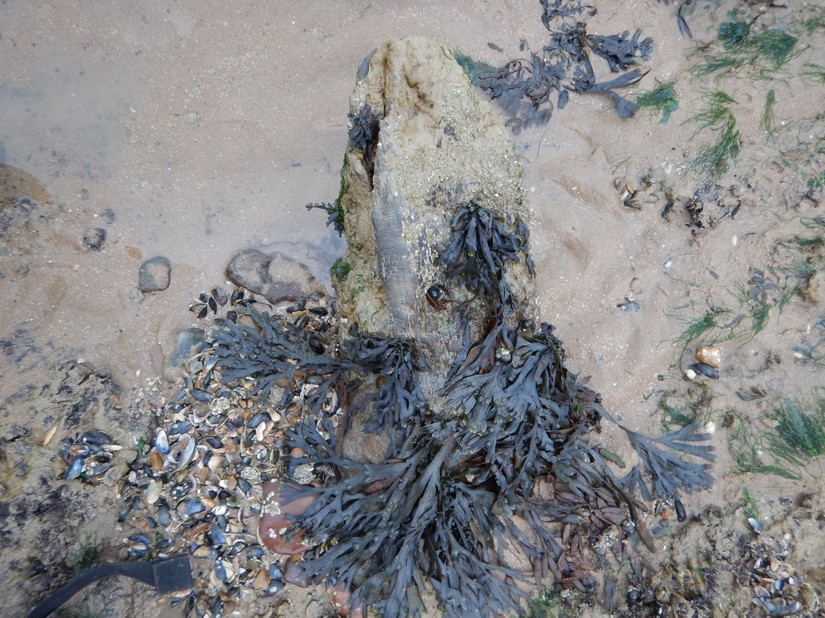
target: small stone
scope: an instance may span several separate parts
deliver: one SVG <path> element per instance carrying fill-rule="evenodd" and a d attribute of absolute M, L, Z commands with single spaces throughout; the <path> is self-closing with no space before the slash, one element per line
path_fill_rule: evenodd
<path fill-rule="evenodd" d="M 84 245 L 89 249 L 95 251 L 100 251 L 105 243 L 107 234 L 105 229 L 101 228 L 90 228 L 84 233 L 83 240 Z"/>
<path fill-rule="evenodd" d="M 140 265 L 138 287 L 142 292 L 155 292 L 164 290 L 168 288 L 170 283 L 171 267 L 169 260 L 161 256 L 156 256 L 145 261 Z"/>
<path fill-rule="evenodd" d="M 695 356 L 696 360 L 709 366 L 715 369 L 719 369 L 721 366 L 721 350 L 714 346 L 701 345 L 696 351 Z"/>

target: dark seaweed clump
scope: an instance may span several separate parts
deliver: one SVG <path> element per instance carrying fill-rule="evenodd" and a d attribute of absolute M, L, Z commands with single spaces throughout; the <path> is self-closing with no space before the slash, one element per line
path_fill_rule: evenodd
<path fill-rule="evenodd" d="M 339 236 L 343 236 L 344 230 L 344 220 L 345 212 L 339 200 L 333 203 L 310 203 L 306 205 L 307 210 L 317 209 L 325 211 L 328 216 L 327 223 L 327 227 L 333 227 Z"/>
<path fill-rule="evenodd" d="M 649 58 L 653 44 L 652 37 L 642 38 L 638 29 L 631 35 L 628 31 L 608 36 L 588 34 L 586 22 L 576 21 L 582 14 L 595 15 L 596 9 L 579 1 L 563 0 L 540 0 L 543 8 L 542 22 L 550 32 L 550 41 L 538 52 L 531 51 L 524 41 L 520 49 L 527 52 L 529 58 L 515 59 L 500 67 L 493 67 L 461 55 L 455 56 L 473 82 L 499 103 L 509 117 L 508 124 L 516 133 L 526 126 L 546 123 L 552 115 L 553 107 L 553 99 L 560 110 L 568 103 L 570 92 L 581 94 L 597 93 L 609 96 L 621 117 L 631 117 L 639 106 L 618 94 L 616 90 L 636 84 L 645 74 L 638 68 L 633 68 Z M 622 73 L 614 79 L 598 82 L 591 61 L 592 54 L 606 61 L 611 73 Z"/>
<path fill-rule="evenodd" d="M 374 172 L 374 161 L 378 140 L 381 115 L 374 111 L 370 105 L 366 105 L 355 114 L 349 115 L 348 147 L 362 153 L 365 167 L 371 182 Z"/>
<path fill-rule="evenodd" d="M 643 499 L 677 500 L 681 494 L 709 487 L 712 451 L 695 423 L 659 439 L 624 429 L 640 460 L 624 477 L 617 477 L 613 464 L 587 438 L 603 421 L 618 422 L 602 407 L 599 396 L 565 367 L 563 347 L 550 325 L 521 320 L 503 275 L 511 263 L 529 259 L 527 228 L 519 221 L 509 223 L 475 199 L 458 205 L 451 221 L 453 235 L 439 257 L 446 284 L 464 287 L 485 301 L 482 331 L 474 336 L 468 317 L 457 316 L 457 328 L 464 328 L 464 344 L 444 382 L 442 393 L 450 410 L 435 409 L 418 386 L 417 375 L 422 369 L 412 341 L 352 331 L 341 347 L 288 321 L 245 307 L 250 324 L 225 323 L 216 337 L 215 355 L 224 380 L 248 379 L 266 397 L 275 383 L 284 389 L 283 402 L 300 394 L 302 382 L 315 385 L 307 404 L 310 413 L 284 432 L 283 457 L 287 474 L 309 467 L 315 471 L 315 484 L 287 486 L 285 501 L 312 495 L 314 500 L 286 534 L 304 531 L 302 541 L 310 545 L 299 564 L 307 580 L 351 589 L 350 607 L 367 606 L 386 616 L 420 616 L 425 610 L 420 592 L 431 587 L 447 617 L 523 614 L 523 594 L 514 583 L 528 578 L 505 560 L 505 550 L 521 553 L 531 565 L 536 582 L 551 573 L 557 586 L 588 590 L 595 586 L 581 555 L 608 526 L 619 525 L 629 534 L 634 527 L 647 545 L 653 544 L 637 514 Z M 383 463 L 366 463 L 343 457 L 337 441 L 335 424 L 321 403 L 334 393 L 350 409 L 373 411 L 367 429 L 388 434 L 391 454 Z"/>

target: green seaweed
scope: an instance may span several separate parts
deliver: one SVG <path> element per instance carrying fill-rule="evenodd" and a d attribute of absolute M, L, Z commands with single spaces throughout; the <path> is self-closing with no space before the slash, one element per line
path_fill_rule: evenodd
<path fill-rule="evenodd" d="M 72 567 L 75 575 L 79 575 L 87 571 L 100 562 L 100 553 L 95 539 L 93 534 L 89 533 L 79 544 L 72 556 Z"/>
<path fill-rule="evenodd" d="M 759 519 L 759 511 L 755 500 L 746 487 L 742 487 L 743 513 L 746 518 Z"/>
<path fill-rule="evenodd" d="M 774 109 L 776 102 L 776 97 L 775 92 L 772 88 L 766 95 L 765 102 L 761 119 L 760 125 L 765 132 L 770 136 L 774 135 L 776 131 L 774 124 Z"/>
<path fill-rule="evenodd" d="M 814 12 L 814 14 L 809 18 L 802 21 L 802 25 L 804 30 L 807 35 L 813 34 L 816 30 L 825 29 L 825 7 L 818 7 Z"/>
<path fill-rule="evenodd" d="M 806 63 L 801 73 L 802 76 L 812 79 L 821 84 L 825 84 L 825 66 L 813 63 Z"/>
<path fill-rule="evenodd" d="M 729 439 L 729 450 L 738 470 L 743 473 L 760 474 L 771 474 L 787 479 L 798 480 L 799 476 L 779 463 L 773 457 L 770 462 L 766 461 L 766 446 L 765 439 L 757 435 L 752 429 L 752 423 L 743 419 L 738 413 L 733 413 L 736 418 L 733 430 Z"/>
<path fill-rule="evenodd" d="M 769 446 L 774 454 L 789 462 L 800 466 L 804 465 L 804 458 L 815 458 L 825 453 L 825 398 L 819 398 L 810 403 L 804 403 L 798 400 L 786 399 L 776 408 L 771 416 L 777 423 L 775 430 L 768 438 Z"/>
<path fill-rule="evenodd" d="M 686 122 L 696 122 L 699 126 L 694 136 L 706 129 L 716 132 L 717 136 L 714 142 L 702 148 L 693 163 L 706 170 L 712 177 L 717 178 L 724 174 L 729 168 L 730 164 L 739 154 L 741 137 L 737 125 L 736 119 L 730 106 L 737 102 L 723 91 L 714 91 L 705 97 L 707 106 L 704 110 L 688 119 Z"/>
<path fill-rule="evenodd" d="M 715 307 L 709 309 L 701 316 L 693 320 L 685 320 L 687 325 L 681 334 L 675 340 L 676 343 L 680 344 L 685 348 L 692 343 L 702 338 L 708 333 L 721 325 L 717 322 L 717 317 L 730 312 L 723 308 Z"/>
<path fill-rule="evenodd" d="M 770 304 L 752 303 L 751 321 L 751 330 L 752 336 L 756 335 L 763 330 L 770 316 Z"/>
<path fill-rule="evenodd" d="M 796 48 L 797 38 L 778 29 L 772 29 L 759 33 L 752 32 L 748 23 L 739 21 L 720 23 L 717 37 L 723 49 L 717 54 L 708 54 L 703 60 L 693 67 L 692 72 L 698 76 L 705 76 L 724 70 L 737 71 L 746 67 L 755 70 L 759 76 L 763 76 L 776 71 L 800 53 Z"/>
<path fill-rule="evenodd" d="M 738 46 L 744 43 L 750 32 L 750 26 L 745 22 L 725 22 L 719 25 L 718 34 L 718 38 L 725 49 L 730 49 Z"/>
<path fill-rule="evenodd" d="M 786 275 L 787 284 L 779 300 L 778 305 L 780 309 L 784 308 L 794 297 L 803 296 L 805 291 L 809 286 L 812 279 L 816 273 L 816 265 L 812 256 L 806 258 L 795 262 L 788 266 L 781 269 Z"/>
<path fill-rule="evenodd" d="M 659 402 L 659 406 L 663 412 L 662 421 L 663 431 L 668 432 L 673 430 L 674 426 L 681 428 L 689 425 L 697 420 L 696 415 L 696 410 L 692 408 L 691 412 L 687 412 L 679 408 L 670 405 L 664 397 Z"/>
<path fill-rule="evenodd" d="M 807 471 L 809 461 L 825 454 L 825 397 L 816 394 L 809 402 L 788 398 L 781 400 L 767 416 L 776 425 L 772 430 L 754 429 L 752 423 L 737 415 L 737 422 L 729 443 L 731 454 L 741 472 L 773 474 L 784 478 L 798 480 L 802 472 Z"/>
<path fill-rule="evenodd" d="M 330 268 L 330 273 L 333 279 L 336 279 L 340 281 L 344 281 L 350 273 L 352 266 L 341 257 L 338 257 Z"/>
<path fill-rule="evenodd" d="M 637 97 L 636 102 L 640 107 L 650 108 L 651 110 L 662 113 L 660 124 L 665 124 L 669 121 L 670 116 L 679 106 L 676 96 L 673 82 L 660 84 L 650 91 L 642 93 Z"/>
<path fill-rule="evenodd" d="M 333 227 L 341 237 L 344 231 L 344 222 L 345 212 L 340 197 L 333 203 L 311 203 L 306 205 L 307 210 L 319 209 L 324 211 L 328 214 L 327 227 Z"/>

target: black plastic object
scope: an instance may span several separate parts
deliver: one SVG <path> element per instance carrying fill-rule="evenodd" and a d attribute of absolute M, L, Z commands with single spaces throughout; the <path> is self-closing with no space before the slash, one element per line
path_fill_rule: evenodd
<path fill-rule="evenodd" d="M 48 616 L 83 588 L 97 580 L 110 576 L 121 575 L 136 579 L 157 589 L 158 593 L 163 594 L 192 588 L 191 566 L 188 555 L 179 555 L 148 562 L 127 562 L 103 564 L 93 568 L 75 579 L 40 603 L 28 614 L 27 618 L 43 618 Z"/>

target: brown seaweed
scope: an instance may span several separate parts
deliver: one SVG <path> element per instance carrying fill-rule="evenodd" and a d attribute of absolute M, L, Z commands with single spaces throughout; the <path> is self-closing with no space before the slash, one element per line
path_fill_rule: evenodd
<path fill-rule="evenodd" d="M 586 94 L 595 93 L 610 96 L 620 117 L 631 117 L 639 107 L 615 91 L 638 83 L 645 73 L 635 67 L 650 57 L 653 45 L 652 37 L 642 38 L 639 28 L 631 35 L 628 30 L 615 35 L 596 35 L 588 33 L 586 23 L 579 20 L 582 15 L 594 15 L 596 9 L 579 1 L 561 0 L 542 0 L 542 22 L 550 33 L 549 42 L 538 52 L 532 52 L 524 41 L 520 49 L 527 52 L 529 58 L 515 59 L 500 67 L 493 67 L 458 54 L 456 59 L 474 83 L 500 104 L 508 118 L 507 124 L 516 132 L 530 125 L 547 123 L 553 113 L 552 97 L 560 110 L 567 104 L 569 93 Z M 611 80 L 598 82 L 591 61 L 591 54 L 604 60 L 612 73 L 626 72 Z"/>
<path fill-rule="evenodd" d="M 294 490 L 291 499 L 314 497 L 309 509 L 295 517 L 287 536 L 307 531 L 301 541 L 311 545 L 300 563 L 307 581 L 326 581 L 351 589 L 350 607 L 370 607 L 385 615 L 420 616 L 425 610 L 420 591 L 430 586 L 446 616 L 524 614 L 522 592 L 511 583 L 526 576 L 508 566 L 503 551 L 512 546 L 531 560 L 536 578 L 552 572 L 556 585 L 588 590 L 596 582 L 577 561 L 575 548 L 596 538 L 608 526 L 621 524 L 628 535 L 635 527 L 648 547 L 654 544 L 637 516 L 639 500 L 670 499 L 711 486 L 708 465 L 714 458 L 706 436 L 693 424 L 656 439 L 625 428 L 603 408 L 599 395 L 565 367 L 563 346 L 550 325 L 517 320 L 518 311 L 504 277 L 510 265 L 523 259 L 531 267 L 526 226 L 520 221 L 507 221 L 476 198 L 456 205 L 450 238 L 437 259 L 446 281 L 465 286 L 488 312 L 480 335 L 465 320 L 463 344 L 440 390 L 450 411 L 434 408 L 419 388 L 415 374 L 423 369 L 412 340 L 351 330 L 337 358 L 305 353 L 304 340 L 288 325 L 266 315 L 275 325 L 252 328 L 229 327 L 232 338 L 245 337 L 244 349 L 266 350 L 262 359 L 250 354 L 236 374 L 263 380 L 259 359 L 291 379 L 281 357 L 293 358 L 330 389 L 335 381 L 351 381 L 353 376 L 377 375 L 374 391 L 359 392 L 349 406 L 357 411 L 372 406 L 367 430 L 387 433 L 391 443 L 391 458 L 377 464 L 355 461 L 339 454 L 331 419 L 317 413 L 286 430 L 282 456 L 290 471 L 309 465 L 318 472 L 316 485 Z M 624 478 L 617 478 L 614 466 L 587 438 L 604 421 L 618 423 L 641 459 Z M 538 481 L 551 489 L 553 499 L 541 499 L 534 493 Z M 570 527 L 560 538 L 547 525 L 552 523 Z M 526 522 L 529 532 L 519 529 L 513 515 Z M 265 337 L 268 345 L 252 344 L 256 335 Z"/>

